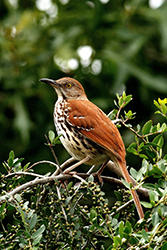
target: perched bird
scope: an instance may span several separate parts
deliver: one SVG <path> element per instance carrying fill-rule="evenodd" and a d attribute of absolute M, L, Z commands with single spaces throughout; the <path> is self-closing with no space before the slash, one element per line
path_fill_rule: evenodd
<path fill-rule="evenodd" d="M 102 170 L 110 159 L 112 160 L 117 167 L 120 168 L 127 183 L 132 183 L 131 178 L 126 167 L 125 155 L 126 155 L 124 144 L 120 134 L 117 128 L 101 109 L 100 109 L 94 104 L 88 100 L 83 87 L 76 79 L 65 77 L 58 80 L 54 80 L 45 78 L 40 79 L 40 81 L 51 85 L 56 91 L 58 98 L 54 110 L 54 121 L 57 132 L 63 145 L 70 155 L 76 159 L 88 165 L 98 165 L 103 164 Z M 135 190 L 132 187 L 131 191 L 140 219 L 145 217 L 144 216 L 143 210 L 138 196 Z"/>

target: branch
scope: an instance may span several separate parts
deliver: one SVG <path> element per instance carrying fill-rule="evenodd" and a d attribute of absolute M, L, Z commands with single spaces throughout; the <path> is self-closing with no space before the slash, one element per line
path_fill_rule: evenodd
<path fill-rule="evenodd" d="M 47 136 L 46 134 L 45 136 L 47 143 L 47 144 L 49 147 L 55 160 L 57 165 L 60 166 L 58 159 L 52 147 L 52 145 L 48 137 Z M 61 170 L 60 169 L 60 171 L 61 171 Z"/>
<path fill-rule="evenodd" d="M 41 164 L 50 164 L 54 166 L 58 169 L 58 165 L 55 163 L 47 160 L 44 160 L 36 162 L 33 164 L 28 168 L 26 169 L 29 170 L 35 166 Z"/>
<path fill-rule="evenodd" d="M 10 199 L 16 194 L 30 187 L 31 187 L 35 186 L 39 184 L 43 184 L 57 180 L 63 180 L 71 178 L 71 175 L 65 174 L 60 174 L 57 176 L 52 176 L 46 177 L 46 176 L 39 179 L 37 179 L 37 178 L 31 181 L 25 183 L 17 187 L 11 191 L 4 195 L 0 197 L 0 203 L 1 203 L 5 201 L 9 198 Z"/>
<path fill-rule="evenodd" d="M 146 144 L 148 143 L 146 139 L 145 138 L 151 135 L 162 133 L 160 132 L 150 133 L 145 135 L 141 135 L 138 133 L 136 132 L 138 131 L 136 131 L 132 128 L 126 125 L 128 124 L 124 123 L 126 122 L 122 120 L 121 123 L 132 132 Z M 151 150 L 152 149 L 156 154 L 157 152 L 153 146 L 150 146 Z"/>
<path fill-rule="evenodd" d="M 134 203 L 134 202 L 133 198 L 132 200 L 130 200 L 121 206 L 114 212 L 111 213 L 111 216 L 113 216 L 118 213 L 125 209 L 125 208 L 129 206 L 133 203 Z"/>
<path fill-rule="evenodd" d="M 27 172 L 19 171 L 17 172 L 9 173 L 9 174 L 3 177 L 4 178 L 13 177 L 11 176 L 18 175 L 27 175 L 40 178 L 45 177 L 43 175 L 35 174 L 37 173 Z"/>
<path fill-rule="evenodd" d="M 0 197 L 0 203 L 4 202 L 5 201 L 9 198 L 10 199 L 16 194 L 30 187 L 31 187 L 35 186 L 39 184 L 43 184 L 51 182 L 57 180 L 66 180 L 72 178 L 76 178 L 83 182 L 83 181 L 84 180 L 79 177 L 86 178 L 90 175 L 88 174 L 83 173 L 79 173 L 77 174 L 72 175 L 70 174 L 60 174 L 56 176 L 52 175 L 53 176 L 45 176 L 41 178 L 39 178 L 39 177 L 33 180 L 23 184 L 17 187 L 11 191 L 4 195 Z M 112 183 L 114 183 L 120 186 L 124 186 L 121 180 L 111 177 L 101 176 L 101 178 L 105 181 Z M 148 197 L 148 192 L 146 189 L 140 188 L 136 191 L 138 191 L 144 195 L 144 196 Z M 17 172 L 15 173 L 20 175 L 21 174 L 25 174 L 25 172 Z"/>
<path fill-rule="evenodd" d="M 70 164 L 75 161 L 76 161 L 76 159 L 72 157 L 71 158 L 67 160 L 60 166 L 61 170 L 62 170 L 68 166 Z M 59 168 L 57 168 L 57 169 L 53 174 L 53 176 L 57 176 L 55 175 L 59 174 Z"/>
<path fill-rule="evenodd" d="M 113 183 L 117 185 L 121 186 L 125 188 L 125 186 L 120 179 L 119 179 L 112 177 L 105 176 L 101 176 L 101 178 L 102 178 L 104 182 Z M 149 196 L 148 190 L 144 188 L 138 188 L 136 191 L 143 195 L 144 197 L 148 198 Z M 81 178 L 85 178 L 89 177 L 89 174 L 83 173 L 77 173 L 77 175 L 83 177 Z"/>
<path fill-rule="evenodd" d="M 65 219 L 66 221 L 67 222 L 68 222 L 66 213 L 64 207 L 61 205 L 60 205 Z M 60 188 L 56 187 L 57 191 L 57 193 L 59 200 L 63 199 L 61 198 L 61 194 L 59 189 Z"/>

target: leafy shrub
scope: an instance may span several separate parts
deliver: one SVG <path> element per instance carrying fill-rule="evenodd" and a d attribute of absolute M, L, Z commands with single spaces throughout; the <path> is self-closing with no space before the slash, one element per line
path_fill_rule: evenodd
<path fill-rule="evenodd" d="M 167 247 L 167 156 L 164 151 L 164 136 L 167 131 L 166 119 L 167 117 L 167 99 L 153 101 L 157 109 L 156 114 L 164 117 L 164 121 L 161 123 L 154 124 L 152 120 L 147 121 L 144 125 L 137 125 L 136 129 L 131 126 L 131 120 L 135 118 L 135 114 L 131 111 L 124 111 L 125 106 L 132 100 L 132 96 L 124 94 L 121 96 L 117 96 L 116 104 L 117 108 L 110 113 L 111 117 L 116 119 L 119 126 L 124 126 L 134 134 L 134 140 L 128 147 L 127 151 L 142 161 L 140 168 L 130 167 L 130 174 L 135 180 L 137 184 L 134 188 L 145 188 L 148 195 L 142 203 L 145 209 L 145 216 L 144 220 L 138 220 L 134 206 L 129 195 L 129 187 L 125 181 L 118 182 L 119 188 L 114 183 L 110 183 L 114 187 L 117 200 L 114 204 L 110 205 L 102 188 L 96 181 L 92 174 L 78 173 L 71 175 L 63 174 L 63 163 L 61 172 L 57 162 L 40 161 L 30 166 L 30 164 L 23 165 L 23 158 L 16 158 L 12 150 L 7 161 L 3 163 L 3 168 L 1 168 L 1 176 L 0 219 L 1 223 L 0 242 L 1 249 L 109 249 L 160 249 L 165 250 Z M 37 174 L 33 169 L 33 165 L 44 164 L 52 164 L 56 169 L 54 173 L 48 173 L 45 175 Z M 59 141 L 53 131 L 50 131 L 47 141 L 51 150 Z M 124 189 L 121 185 L 125 184 Z"/>

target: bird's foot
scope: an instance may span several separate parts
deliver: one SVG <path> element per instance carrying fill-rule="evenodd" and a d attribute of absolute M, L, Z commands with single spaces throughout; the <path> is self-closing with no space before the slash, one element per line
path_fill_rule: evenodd
<path fill-rule="evenodd" d="M 100 186 L 103 186 L 103 180 L 101 176 L 98 172 L 96 172 L 91 175 L 93 175 L 95 179 L 97 179 L 100 184 Z"/>

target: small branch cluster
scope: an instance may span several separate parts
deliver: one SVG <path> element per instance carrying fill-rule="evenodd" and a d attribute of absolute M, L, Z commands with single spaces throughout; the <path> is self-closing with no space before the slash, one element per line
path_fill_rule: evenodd
<path fill-rule="evenodd" d="M 72 170 L 83 163 L 87 160 L 86 158 L 83 160 L 78 162 L 67 168 L 66 167 L 70 164 L 76 160 L 72 157 L 66 161 L 60 166 L 59 166 L 53 162 L 49 161 L 40 161 L 33 164 L 28 168 L 28 170 L 32 169 L 35 166 L 41 164 L 50 164 L 54 166 L 56 166 L 56 171 L 48 176 L 46 175 L 40 175 L 32 172 L 24 171 L 19 171 L 7 174 L 4 178 L 9 178 L 15 176 L 21 176 L 28 175 L 26 176 L 36 177 L 35 179 L 27 182 L 17 187 L 11 191 L 0 197 L 0 203 L 1 203 L 9 199 L 9 200 L 13 199 L 14 195 L 24 190 L 40 184 L 44 184 L 52 182 L 58 180 L 67 180 L 71 178 L 75 178 L 81 181 L 81 182 L 85 182 L 85 179 L 89 177 L 92 173 L 83 173 L 69 172 Z M 120 186 L 124 186 L 124 185 L 121 180 L 120 180 L 116 178 L 104 176 L 101 176 L 104 182 L 114 183 L 115 184 Z M 108 166 L 112 172 L 116 173 L 117 175 L 122 176 L 121 172 L 117 170 L 119 169 L 110 161 L 108 164 Z M 139 188 L 138 191 L 145 196 L 148 197 L 148 192 L 147 190 L 143 188 Z M 134 180 L 132 179 L 134 184 L 136 184 Z M 64 167 L 65 168 L 67 169 L 63 171 Z"/>

